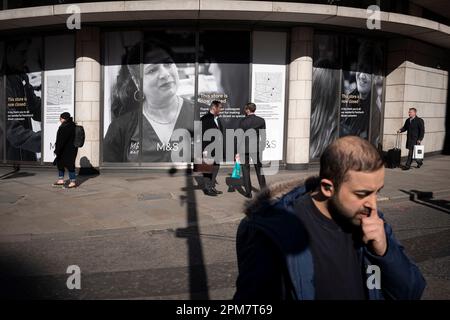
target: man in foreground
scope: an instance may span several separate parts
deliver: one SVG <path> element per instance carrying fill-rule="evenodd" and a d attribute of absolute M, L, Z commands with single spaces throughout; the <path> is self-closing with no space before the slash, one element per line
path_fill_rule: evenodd
<path fill-rule="evenodd" d="M 391 227 L 385 221 L 382 213 L 377 210 L 377 193 L 383 188 L 385 172 L 382 159 L 376 149 L 367 141 L 355 136 L 346 136 L 330 144 L 321 156 L 319 177 L 310 178 L 299 186 L 291 184 L 266 190 L 246 208 L 247 217 L 241 222 L 237 234 L 237 253 L 239 272 L 235 299 L 280 299 L 319 300 L 346 299 L 351 300 L 376 299 L 420 299 L 425 286 L 425 281 L 418 268 L 405 254 L 403 248 L 395 238 Z"/>

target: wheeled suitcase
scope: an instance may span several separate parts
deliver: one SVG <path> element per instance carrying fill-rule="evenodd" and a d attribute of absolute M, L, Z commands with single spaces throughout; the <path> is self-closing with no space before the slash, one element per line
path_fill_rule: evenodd
<path fill-rule="evenodd" d="M 388 150 L 387 154 L 386 163 L 386 167 L 389 168 L 396 168 L 400 166 L 401 158 L 400 139 L 400 135 L 398 132 L 397 135 L 396 140 L 394 148 Z"/>

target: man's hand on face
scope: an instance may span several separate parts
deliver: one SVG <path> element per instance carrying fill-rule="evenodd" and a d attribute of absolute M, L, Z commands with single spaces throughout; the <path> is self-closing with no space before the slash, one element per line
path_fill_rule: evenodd
<path fill-rule="evenodd" d="M 372 252 L 379 256 L 383 256 L 386 252 L 387 248 L 387 243 L 385 231 L 384 226 L 384 221 L 379 217 L 376 209 L 372 209 L 369 216 L 363 217 L 361 221 L 361 225 L 363 234 L 363 241 L 366 245 L 368 244 Z"/>

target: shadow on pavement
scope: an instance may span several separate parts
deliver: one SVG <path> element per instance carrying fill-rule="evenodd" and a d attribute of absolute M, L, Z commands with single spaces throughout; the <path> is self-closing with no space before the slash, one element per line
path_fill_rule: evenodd
<path fill-rule="evenodd" d="M 240 195 L 245 196 L 244 184 L 243 179 L 242 177 L 238 179 L 236 178 L 232 178 L 231 175 L 228 177 L 226 177 L 226 184 L 228 187 L 228 192 L 233 192 L 237 191 Z M 252 192 L 259 192 L 261 191 L 253 186 L 252 187 Z"/>
<path fill-rule="evenodd" d="M 195 186 L 193 183 L 192 188 L 194 190 L 203 190 L 205 186 L 205 181 L 203 176 L 192 176 L 193 181 L 197 182 L 196 183 Z M 188 189 L 187 185 L 186 187 L 185 187 L 180 190 L 184 191 L 187 191 Z"/>
<path fill-rule="evenodd" d="M 77 185 L 79 186 L 86 182 L 86 181 L 90 179 L 95 178 L 100 175 L 98 174 L 95 174 L 91 175 L 78 175 L 77 178 Z"/>
<path fill-rule="evenodd" d="M 201 300 L 205 300 L 209 299 L 208 282 L 201 240 L 199 232 L 197 204 L 196 200 L 195 191 L 196 187 L 194 185 L 191 166 L 189 164 L 186 173 L 186 187 L 182 189 L 186 192 L 186 196 L 180 197 L 180 200 L 184 202 L 187 206 L 187 227 L 177 229 L 175 235 L 179 238 L 186 238 L 188 246 L 189 268 L 189 283 L 190 299 Z"/>
<path fill-rule="evenodd" d="M 88 180 L 94 178 L 95 178 L 101 173 L 94 167 L 93 167 L 91 163 L 87 157 L 82 157 L 80 160 L 80 167 L 77 178 L 77 185 L 79 186 Z"/>
<path fill-rule="evenodd" d="M 433 192 L 431 192 L 415 190 L 406 191 L 406 190 L 399 189 L 400 191 L 405 193 L 409 195 L 410 196 L 410 200 L 414 202 L 434 209 L 437 210 L 450 214 L 450 201 L 445 200 L 435 199 L 433 197 Z"/>
<path fill-rule="evenodd" d="M 13 169 L 12 171 L 7 173 L 0 176 L 0 180 L 4 180 L 11 179 L 26 177 L 34 176 L 36 174 L 32 173 L 24 172 L 19 172 L 20 170 L 20 165 L 18 164 L 14 164 Z"/>
<path fill-rule="evenodd" d="M 5 256 L 5 252 L 2 252 L 2 257 L 0 261 L 0 300 L 35 300 L 44 299 L 48 293 L 53 292 L 55 283 L 51 283 L 47 281 L 40 281 L 40 277 L 32 276 L 30 274 L 42 273 L 37 263 L 28 257 L 24 257 L 19 254 L 13 254 L 9 253 Z"/>
<path fill-rule="evenodd" d="M 32 173 L 15 171 L 4 175 L 0 177 L 0 180 L 6 180 L 10 179 L 23 178 L 28 177 L 35 176 L 35 173 Z"/>

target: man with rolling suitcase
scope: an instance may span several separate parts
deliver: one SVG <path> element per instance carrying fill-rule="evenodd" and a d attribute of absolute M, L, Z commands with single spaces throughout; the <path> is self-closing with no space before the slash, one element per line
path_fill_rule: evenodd
<path fill-rule="evenodd" d="M 416 145 L 420 145 L 424 137 L 425 130 L 424 121 L 416 115 L 417 111 L 415 108 L 409 108 L 409 118 L 405 122 L 404 126 L 397 131 L 399 133 L 407 131 L 407 138 L 406 147 L 409 151 L 407 161 L 403 169 L 404 170 L 409 170 L 413 159 L 414 147 Z M 417 163 L 417 168 L 420 168 L 423 164 L 423 160 L 416 158 L 415 160 Z"/>

